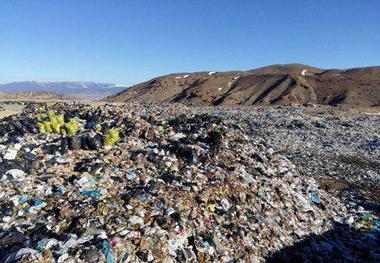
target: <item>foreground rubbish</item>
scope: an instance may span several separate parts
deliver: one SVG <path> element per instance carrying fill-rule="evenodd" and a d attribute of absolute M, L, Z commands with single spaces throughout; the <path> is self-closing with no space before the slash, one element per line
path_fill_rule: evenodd
<path fill-rule="evenodd" d="M 287 260 L 291 259 L 341 261 L 379 261 L 379 219 L 376 214 L 361 207 L 349 207 L 338 199 L 320 188 L 313 178 L 301 175 L 290 161 L 276 152 L 264 141 L 257 141 L 246 133 L 237 123 L 207 114 L 193 114 L 181 106 L 147 105 L 103 106 L 99 108 L 73 103 L 67 103 L 38 108 L 26 106 L 24 113 L 3 119 L 1 127 L 0 228 L 0 261 L 71 262 L 259 262 L 267 260 Z M 64 133 L 58 127 L 38 130 L 40 119 L 48 118 L 54 120 L 55 116 L 64 116 L 52 122 L 64 127 L 69 122 L 69 126 Z M 284 253 L 290 248 L 296 249 L 291 253 Z M 330 234 L 334 238 L 322 238 Z"/>

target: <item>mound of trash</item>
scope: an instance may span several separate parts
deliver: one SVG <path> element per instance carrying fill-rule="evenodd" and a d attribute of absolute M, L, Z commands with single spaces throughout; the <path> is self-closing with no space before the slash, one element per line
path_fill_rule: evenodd
<path fill-rule="evenodd" d="M 261 262 L 311 235 L 320 235 L 333 229 L 336 224 L 343 224 L 359 231 L 371 231 L 365 237 L 366 255 L 353 247 L 344 245 L 347 234 L 333 246 L 326 241 L 319 244 L 324 250 L 322 258 L 332 260 L 349 260 L 356 257 L 375 262 L 379 255 L 377 250 L 379 217 L 363 209 L 349 210 L 336 198 L 318 187 L 314 179 L 300 175 L 294 165 L 264 142 L 248 136 L 239 124 L 206 114 L 193 114 L 190 110 L 176 106 L 131 104 L 123 106 L 106 105 L 96 108 L 72 102 L 56 104 L 50 107 L 26 107 L 23 113 L 3 119 L 0 126 L 0 157 L 0 262 L 7 262 L 137 262 Z M 312 249 L 304 253 L 309 260 L 322 250 Z M 358 236 L 352 235 L 353 239 L 363 243 Z M 336 252 L 345 250 L 346 254 Z"/>

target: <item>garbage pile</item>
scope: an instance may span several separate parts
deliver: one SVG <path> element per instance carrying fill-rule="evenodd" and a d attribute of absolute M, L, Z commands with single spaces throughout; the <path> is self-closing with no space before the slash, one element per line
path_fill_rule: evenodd
<path fill-rule="evenodd" d="M 323 183 L 329 184 L 334 181 L 338 187 L 336 193 L 343 202 L 369 203 L 373 206 L 377 206 L 377 211 L 380 212 L 380 149 L 379 145 L 380 137 L 380 114 L 362 112 L 358 109 L 334 107 L 320 105 L 311 107 L 295 106 L 248 108 L 236 107 L 197 108 L 192 110 L 200 114 L 205 113 L 220 116 L 242 125 L 245 131 L 251 136 L 265 140 L 276 151 L 280 152 L 295 164 L 300 172 L 305 175 L 311 176 Z"/>
<path fill-rule="evenodd" d="M 345 114 L 341 112 L 321 107 L 315 108 L 298 108 L 284 107 L 276 109 L 269 108 L 264 110 L 251 111 L 250 124 L 253 134 L 261 133 L 271 145 L 275 146 L 276 150 L 282 150 L 300 169 L 303 173 L 315 177 L 326 177 L 339 180 L 345 180 L 351 184 L 362 187 L 379 188 L 380 184 L 380 148 L 374 142 L 380 139 L 378 132 L 380 128 L 380 116 L 360 113 Z"/>
<path fill-rule="evenodd" d="M 7 262 L 132 262 L 263 262 L 275 253 L 300 241 L 310 235 L 319 235 L 331 230 L 339 223 L 360 231 L 379 233 L 379 217 L 361 208 L 349 209 L 335 197 L 319 188 L 314 179 L 301 175 L 290 161 L 276 152 L 264 141 L 255 141 L 238 123 L 208 114 L 196 114 L 179 106 L 129 104 L 124 106 L 107 105 L 97 108 L 72 102 L 36 108 L 26 106 L 23 113 L 3 119 L 0 126 L 0 157 L 0 262 Z M 366 238 L 368 250 L 364 256 L 351 247 L 343 247 L 351 253 L 338 255 L 331 249 L 330 254 L 337 260 L 348 260 L 353 255 L 364 257 L 368 261 L 379 259 L 379 252 L 375 249 L 380 236 L 370 233 Z M 344 246 L 344 240 L 337 240 L 337 244 Z M 308 251 L 311 259 L 314 251 Z"/>

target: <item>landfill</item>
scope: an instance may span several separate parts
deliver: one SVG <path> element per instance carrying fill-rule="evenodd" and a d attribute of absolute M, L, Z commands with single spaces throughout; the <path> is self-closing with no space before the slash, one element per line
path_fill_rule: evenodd
<path fill-rule="evenodd" d="M 180 105 L 130 103 L 123 105 L 104 105 L 97 107 L 75 102 L 50 104 L 42 103 L 26 103 L 22 113 L 3 118 L 0 123 L 0 262 L 244 262 L 287 261 L 297 259 L 301 262 L 346 261 L 379 262 L 379 215 L 358 205 L 345 203 L 339 198 L 321 188 L 314 178 L 299 171 L 298 167 L 265 140 L 252 135 L 252 128 L 227 117 L 203 110 L 199 111 Z M 306 242 L 305 246 L 299 247 L 300 242 Z M 284 253 L 290 248 L 297 251 Z"/>

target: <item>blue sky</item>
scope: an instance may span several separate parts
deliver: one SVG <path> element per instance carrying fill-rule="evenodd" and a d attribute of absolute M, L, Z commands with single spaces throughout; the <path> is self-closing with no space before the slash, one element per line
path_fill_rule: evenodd
<path fill-rule="evenodd" d="M 28 0 L 0 0 L 0 82 L 27 80 L 86 80 L 128 84 L 136 83 L 156 76 L 173 72 L 244 70 L 277 63 L 303 63 L 325 68 L 337 67 L 342 68 L 376 65 L 380 65 L 380 0 L 347 0 L 343 1 L 321 0 L 279 0 L 275 1 L 233 0 L 171 0 L 120 0 L 89 1 L 79 0 L 52 1 Z"/>

